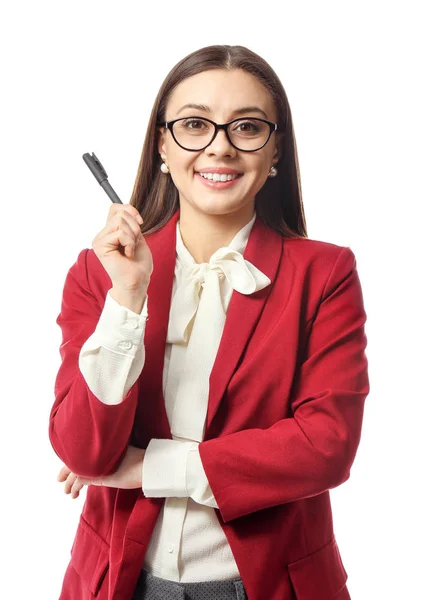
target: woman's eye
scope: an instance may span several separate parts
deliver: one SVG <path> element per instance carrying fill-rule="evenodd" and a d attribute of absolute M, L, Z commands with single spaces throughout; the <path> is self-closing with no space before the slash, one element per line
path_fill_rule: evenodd
<path fill-rule="evenodd" d="M 242 128 L 241 131 L 253 131 L 257 130 L 257 126 L 253 123 L 248 121 L 245 121 L 245 122 L 237 124 L 237 128 Z"/>
<path fill-rule="evenodd" d="M 201 125 L 201 126 L 205 124 L 200 120 L 191 119 L 191 120 L 184 121 L 184 125 L 189 128 L 194 129 L 198 129 L 201 127 L 197 126 L 196 125 Z M 195 126 L 193 126 L 194 124 L 195 124 Z"/>

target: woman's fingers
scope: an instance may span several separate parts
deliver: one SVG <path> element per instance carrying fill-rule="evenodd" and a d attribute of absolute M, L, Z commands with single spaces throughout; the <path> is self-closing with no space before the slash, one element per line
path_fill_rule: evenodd
<path fill-rule="evenodd" d="M 64 493 L 66 494 L 70 494 L 73 486 L 78 477 L 77 475 L 71 472 L 70 472 L 65 482 L 64 489 Z"/>
<path fill-rule="evenodd" d="M 78 497 L 79 492 L 85 484 L 83 479 L 78 477 L 75 473 L 70 472 L 66 479 L 64 487 L 64 494 L 71 494 L 72 498 Z"/>
<path fill-rule="evenodd" d="M 57 477 L 57 481 L 61 482 L 65 481 L 68 476 L 71 472 L 69 468 L 68 468 L 65 464 L 61 469 Z"/>
<path fill-rule="evenodd" d="M 83 482 L 88 481 L 86 480 L 77 476 L 71 488 L 71 494 L 72 498 L 77 498 L 79 494 L 79 491 L 87 484 Z"/>
<path fill-rule="evenodd" d="M 81 489 L 86 485 L 94 484 L 95 485 L 103 485 L 102 480 L 94 480 L 77 476 L 74 472 L 73 474 L 70 470 L 65 464 L 61 469 L 57 477 L 57 482 L 65 482 L 64 489 L 64 493 L 71 494 L 71 498 L 77 498 Z"/>
<path fill-rule="evenodd" d="M 127 205 L 117 205 L 115 202 L 111 207 L 110 212 L 106 226 L 102 229 L 94 239 L 92 243 L 95 252 L 99 246 L 103 251 L 102 253 L 104 258 L 117 250 L 117 245 L 123 248 L 127 257 L 132 257 L 134 254 L 134 249 L 142 236 L 141 231 L 142 218 L 138 212 L 134 207 Z M 103 258 L 98 255 L 99 259 Z"/>

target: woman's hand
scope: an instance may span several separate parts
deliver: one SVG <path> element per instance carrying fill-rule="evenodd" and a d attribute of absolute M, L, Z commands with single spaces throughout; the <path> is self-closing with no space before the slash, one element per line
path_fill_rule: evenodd
<path fill-rule="evenodd" d="M 137 209 L 129 204 L 113 203 L 110 208 L 106 225 L 96 236 L 91 243 L 96 255 L 111 279 L 114 288 L 126 291 L 137 291 L 148 286 L 153 269 L 153 262 L 151 252 L 141 231 L 143 220 Z"/>
<path fill-rule="evenodd" d="M 142 469 L 143 461 L 146 450 L 129 445 L 126 453 L 120 465 L 115 473 L 101 478 L 96 478 L 92 479 L 81 477 L 70 471 L 70 470 L 65 464 L 61 469 L 57 478 L 58 482 L 65 482 L 64 492 L 67 494 L 71 493 L 71 498 L 77 498 L 84 485 L 90 485 L 105 486 L 124 489 L 142 488 Z"/>

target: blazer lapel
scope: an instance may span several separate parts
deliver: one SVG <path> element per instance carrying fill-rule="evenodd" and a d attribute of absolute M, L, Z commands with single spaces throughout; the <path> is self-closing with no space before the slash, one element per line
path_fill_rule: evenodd
<path fill-rule="evenodd" d="M 271 284 L 262 290 L 249 295 L 241 294 L 234 290 L 228 307 L 225 325 L 213 368 L 210 377 L 210 389 L 204 440 L 208 438 L 208 432 L 231 377 L 262 313 L 264 306 L 271 291 L 279 266 L 283 249 L 283 237 L 265 225 L 263 221 L 257 216 L 243 256 L 271 279 Z"/>
<path fill-rule="evenodd" d="M 146 240 L 151 251 L 154 266 L 148 289 L 148 318 L 145 331 L 145 347 L 146 351 L 145 362 L 140 378 L 140 399 L 137 412 L 137 423 L 143 424 L 141 428 L 145 434 L 145 439 L 137 440 L 142 444 L 147 444 L 151 438 L 164 439 L 172 439 L 163 393 L 163 375 L 165 351 L 174 274 L 176 259 L 176 225 L 180 213 L 178 209 L 165 226 L 156 232 L 147 236 Z"/>
<path fill-rule="evenodd" d="M 137 411 L 136 423 L 147 424 L 142 426 L 140 431 L 136 431 L 137 441 L 144 448 L 151 438 L 164 439 L 172 439 L 163 393 L 163 376 L 164 360 L 176 256 L 176 226 L 180 213 L 178 209 L 165 226 L 155 233 L 148 235 L 146 239 L 152 254 L 154 268 L 148 290 L 148 318 L 145 331 L 145 343 L 146 353 L 145 364 L 140 377 L 140 400 Z M 225 325 L 217 354 L 210 377 L 210 388 L 205 433 L 205 440 L 208 435 L 208 430 L 216 413 L 229 381 L 250 338 L 269 295 L 280 263 L 283 247 L 283 238 L 264 224 L 257 215 L 243 256 L 269 277 L 272 283 L 262 290 L 250 295 L 243 295 L 234 290 L 229 304 Z"/>

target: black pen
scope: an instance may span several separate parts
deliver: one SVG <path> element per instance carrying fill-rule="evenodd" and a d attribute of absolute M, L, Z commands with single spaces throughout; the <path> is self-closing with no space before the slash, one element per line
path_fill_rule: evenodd
<path fill-rule="evenodd" d="M 93 152 L 91 156 L 89 153 L 84 153 L 82 157 L 92 173 L 98 182 L 104 190 L 109 197 L 113 203 L 123 203 L 120 199 L 109 183 L 107 174 L 103 166 L 99 160 Z"/>

